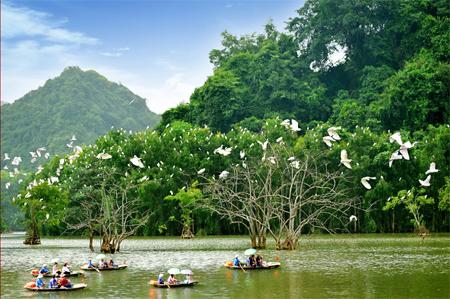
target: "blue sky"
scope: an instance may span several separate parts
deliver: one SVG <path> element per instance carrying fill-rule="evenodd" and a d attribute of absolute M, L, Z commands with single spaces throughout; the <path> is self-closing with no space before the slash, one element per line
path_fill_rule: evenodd
<path fill-rule="evenodd" d="M 55 77 L 67 66 L 80 66 L 83 70 L 94 69 L 114 82 L 121 82 L 137 94 L 147 99 L 150 110 L 161 113 L 181 102 L 186 102 L 195 87 L 201 86 L 213 69 L 208 58 L 209 51 L 220 46 L 221 37 L 220 33 L 226 30 L 233 34 L 238 35 L 262 31 L 265 23 L 271 18 L 280 30 L 284 27 L 284 22 L 295 15 L 295 11 L 303 5 L 304 0 L 257 0 L 235 1 L 208 0 L 150 1 L 65 0 L 61 1 L 53 0 L 35 1 L 2 1 L 1 14 L 1 23 L 2 60 L 1 67 L 2 101 L 11 102 L 21 97 L 29 91 L 43 85 L 47 79 Z"/>

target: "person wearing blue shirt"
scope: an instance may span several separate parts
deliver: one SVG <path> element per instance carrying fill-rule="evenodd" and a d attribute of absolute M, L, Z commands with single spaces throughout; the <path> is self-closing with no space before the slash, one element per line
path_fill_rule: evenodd
<path fill-rule="evenodd" d="M 58 287 L 58 283 L 56 277 L 56 275 L 53 275 L 53 277 L 50 281 L 49 284 L 49 288 L 56 288 Z"/>
<path fill-rule="evenodd" d="M 49 270 L 46 264 L 43 264 L 43 265 L 40 270 L 39 273 L 44 275 L 50 272 L 49 271 Z"/>
<path fill-rule="evenodd" d="M 92 262 L 92 259 L 89 259 L 88 266 L 88 268 L 96 268 Z"/>
<path fill-rule="evenodd" d="M 236 255 L 234 260 L 233 263 L 234 266 L 240 266 L 240 261 L 238 257 L 238 255 Z"/>
<path fill-rule="evenodd" d="M 41 274 L 39 274 L 38 277 L 35 282 L 37 288 L 43 288 L 45 286 L 45 282 L 43 280 L 43 275 Z"/>
<path fill-rule="evenodd" d="M 158 284 L 164 284 L 163 273 L 160 273 L 158 279 Z"/>

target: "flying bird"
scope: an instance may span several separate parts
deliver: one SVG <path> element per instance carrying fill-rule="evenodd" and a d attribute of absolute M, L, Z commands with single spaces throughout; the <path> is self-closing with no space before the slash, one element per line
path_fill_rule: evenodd
<path fill-rule="evenodd" d="M 323 142 L 329 147 L 333 146 L 332 145 L 332 143 L 330 142 L 335 141 L 331 136 L 326 136 L 324 137 L 323 138 Z"/>
<path fill-rule="evenodd" d="M 77 140 L 75 135 L 72 135 L 72 139 L 71 137 L 70 141 L 76 141 Z"/>
<path fill-rule="evenodd" d="M 298 125 L 298 122 L 296 120 L 292 119 L 291 118 L 291 123 L 290 127 L 292 131 L 297 132 L 301 130 Z"/>
<path fill-rule="evenodd" d="M 263 151 L 266 151 L 267 149 L 268 144 L 268 140 L 266 140 L 263 144 L 261 141 L 257 141 L 259 145 L 260 144 L 261 146 Z"/>
<path fill-rule="evenodd" d="M 436 166 L 435 162 L 431 162 L 429 168 L 425 173 L 426 174 L 437 173 L 439 171 L 436 167 Z"/>
<path fill-rule="evenodd" d="M 340 162 L 346 167 L 350 169 L 352 168 L 350 163 L 351 163 L 352 160 L 348 158 L 348 154 L 346 150 L 342 150 L 340 156 L 341 156 L 341 160 Z"/>
<path fill-rule="evenodd" d="M 365 188 L 370 190 L 372 188 L 369 182 L 369 180 L 374 180 L 377 178 L 375 177 L 367 177 L 369 176 L 361 178 L 361 183 Z"/>
<path fill-rule="evenodd" d="M 395 151 L 391 156 L 389 160 L 389 167 L 391 167 L 393 163 L 394 160 L 400 160 L 404 157 L 400 154 L 399 155 L 399 151 Z"/>
<path fill-rule="evenodd" d="M 12 165 L 16 165 L 16 166 L 20 164 L 22 161 L 21 157 L 15 156 L 17 157 L 14 157 L 12 162 L 11 163 Z"/>
<path fill-rule="evenodd" d="M 340 136 L 338 135 L 336 131 L 340 129 L 339 127 L 331 127 L 327 129 L 327 131 L 328 135 L 334 139 L 335 141 L 340 140 L 341 140 Z"/>
<path fill-rule="evenodd" d="M 431 175 L 428 175 L 425 180 L 419 180 L 420 185 L 423 187 L 429 187 L 430 185 Z"/>
<path fill-rule="evenodd" d="M 140 158 L 135 155 L 134 156 L 134 157 L 130 159 L 130 162 L 134 165 L 138 167 L 143 168 L 145 167 Z"/>

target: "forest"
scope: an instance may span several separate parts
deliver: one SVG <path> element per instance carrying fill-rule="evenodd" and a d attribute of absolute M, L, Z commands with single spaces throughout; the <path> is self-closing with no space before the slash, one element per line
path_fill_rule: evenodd
<path fill-rule="evenodd" d="M 213 74 L 193 92 L 189 101 L 165 112 L 157 128 L 134 132 L 114 128 L 90 145 L 75 149 L 72 153 L 53 157 L 43 168 L 22 182 L 14 202 L 24 213 L 29 238 L 34 239 L 41 235 L 82 234 L 91 238 L 100 235 L 103 240 L 102 250 L 108 252 L 119 251 L 121 242 L 128 236 L 171 235 L 249 234 L 254 247 L 264 248 L 267 236 L 274 238 L 278 249 L 295 249 L 302 234 L 337 232 L 440 232 L 450 230 L 450 113 L 449 86 L 450 8 L 447 1 L 383 1 L 356 1 L 308 0 L 287 23 L 285 30 L 280 32 L 270 21 L 263 32 L 238 37 L 224 31 L 221 49 L 212 49 L 209 59 L 214 66 Z"/>

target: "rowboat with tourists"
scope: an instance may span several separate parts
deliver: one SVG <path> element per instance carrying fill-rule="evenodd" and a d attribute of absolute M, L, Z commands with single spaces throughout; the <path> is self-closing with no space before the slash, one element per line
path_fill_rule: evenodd
<path fill-rule="evenodd" d="M 168 270 L 169 276 L 167 280 L 168 281 L 164 281 L 164 273 L 160 273 L 157 280 L 149 280 L 149 284 L 157 288 L 166 288 L 168 289 L 173 288 L 192 287 L 198 284 L 199 282 L 192 279 L 193 272 L 189 269 L 181 270 L 181 271 L 177 268 L 172 268 Z M 185 279 L 179 282 L 174 276 L 181 274 L 185 275 Z"/>
<path fill-rule="evenodd" d="M 279 268 L 281 264 L 277 261 L 278 262 L 265 262 L 260 254 L 256 254 L 256 249 L 251 248 L 244 251 L 244 255 L 249 257 L 245 260 L 247 261 L 242 261 L 239 259 L 239 255 L 236 255 L 233 261 L 225 262 L 224 267 L 229 269 L 244 270 L 242 271 L 251 270 L 265 270 Z"/>

